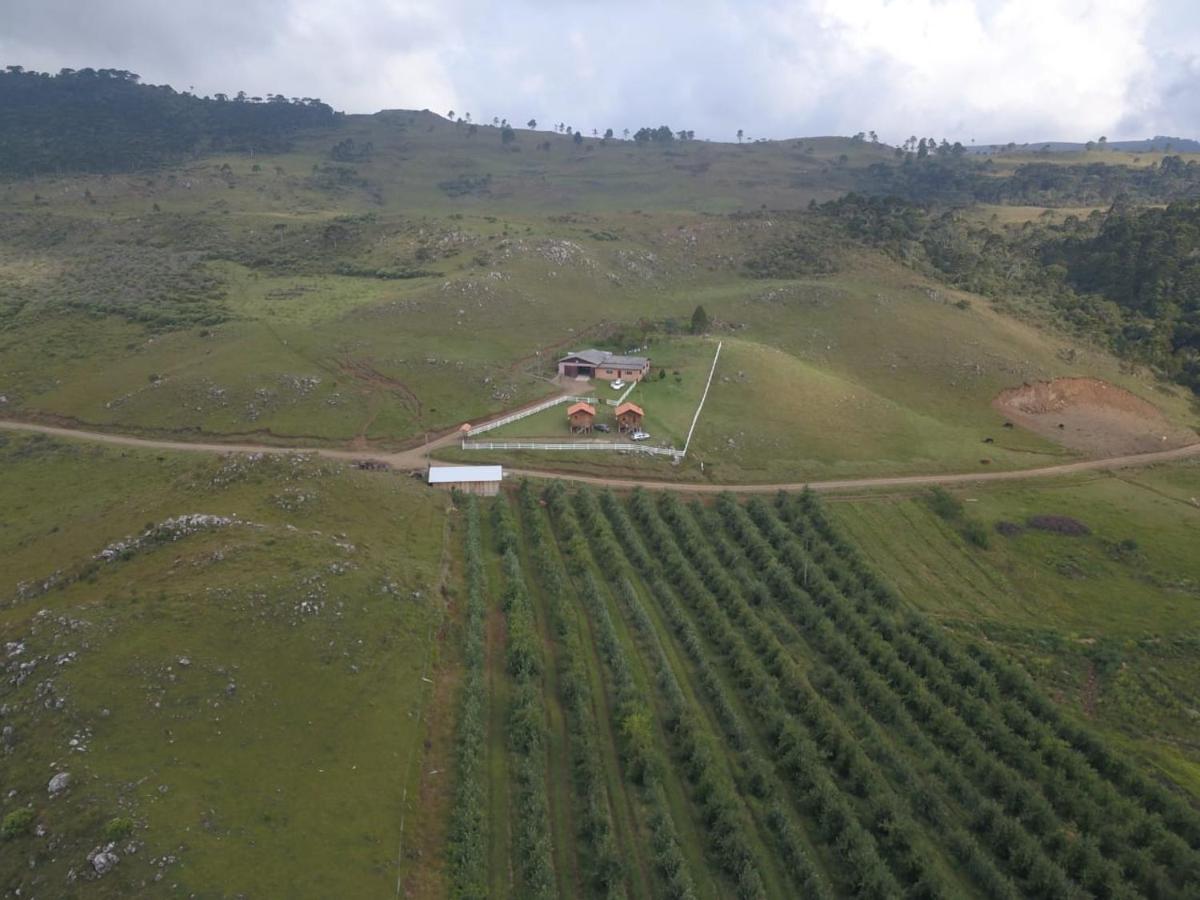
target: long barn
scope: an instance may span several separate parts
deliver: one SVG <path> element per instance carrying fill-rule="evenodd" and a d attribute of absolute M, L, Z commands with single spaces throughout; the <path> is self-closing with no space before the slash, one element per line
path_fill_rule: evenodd
<path fill-rule="evenodd" d="M 427 484 L 448 490 L 456 489 L 464 493 L 486 496 L 493 496 L 497 494 L 503 477 L 502 465 L 483 465 L 479 466 L 430 466 L 427 475 Z"/>

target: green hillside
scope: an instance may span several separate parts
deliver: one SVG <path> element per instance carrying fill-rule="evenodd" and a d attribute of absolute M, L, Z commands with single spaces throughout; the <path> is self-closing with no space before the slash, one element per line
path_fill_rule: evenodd
<path fill-rule="evenodd" d="M 194 98 L 111 69 L 49 76 L 0 73 L 0 234 L 0 419 L 158 440 L 161 451 L 0 431 L 0 887 L 6 896 L 323 897 L 1194 897 L 1200 889 L 1200 731 L 1194 699 L 1200 579 L 1194 550 L 1200 482 L 1188 445 L 1197 441 L 1195 258 L 1200 159 L 1180 154 L 998 152 L 984 159 L 946 142 L 896 149 L 856 136 L 713 144 L 655 124 L 627 139 L 461 121 L 418 110 L 342 116 L 314 99 Z M 630 389 L 654 444 L 680 449 L 706 395 L 683 462 L 622 453 L 459 448 L 458 427 L 566 392 L 616 399 L 607 382 L 557 382 L 555 359 L 585 347 L 650 356 L 650 378 Z M 349 448 L 415 467 L 432 457 L 566 475 L 669 482 L 678 494 L 509 479 L 496 499 L 443 494 L 403 471 L 300 452 Z M 1179 448 L 1170 464 L 942 490 L 868 490 L 853 478 L 1007 471 Z M 558 405 L 485 434 L 488 440 L 557 442 L 570 438 Z M 846 479 L 826 502 L 805 491 L 742 501 L 717 489 Z"/>

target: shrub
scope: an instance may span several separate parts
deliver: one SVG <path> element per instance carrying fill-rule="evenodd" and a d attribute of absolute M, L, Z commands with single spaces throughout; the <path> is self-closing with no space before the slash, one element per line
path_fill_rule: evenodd
<path fill-rule="evenodd" d="M 986 549 L 990 543 L 990 537 L 989 533 L 981 523 L 973 519 L 965 522 L 962 529 L 963 537 L 971 544 L 982 549 Z"/>
<path fill-rule="evenodd" d="M 129 836 L 132 832 L 134 827 L 134 823 L 132 819 L 127 817 L 115 817 L 104 826 L 103 833 L 104 841 L 113 842 L 121 840 Z"/>
<path fill-rule="evenodd" d="M 1087 525 L 1071 517 L 1059 515 L 1038 515 L 1027 518 L 1026 523 L 1030 528 L 1070 536 L 1083 536 L 1088 535 L 1092 532 Z"/>
<path fill-rule="evenodd" d="M 1017 523 L 1002 520 L 995 523 L 994 527 L 996 532 L 1005 537 L 1014 537 L 1018 536 L 1024 532 L 1024 527 Z"/>
<path fill-rule="evenodd" d="M 0 825 L 0 837 L 7 841 L 28 833 L 31 829 L 34 818 L 34 811 L 28 808 L 21 808 L 7 814 Z"/>
<path fill-rule="evenodd" d="M 933 487 L 926 496 L 926 501 L 933 512 L 943 519 L 952 520 L 959 518 L 963 512 L 963 503 L 941 487 Z"/>

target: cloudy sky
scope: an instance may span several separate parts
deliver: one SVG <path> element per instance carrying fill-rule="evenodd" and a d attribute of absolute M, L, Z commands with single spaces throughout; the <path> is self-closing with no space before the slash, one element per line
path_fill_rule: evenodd
<path fill-rule="evenodd" d="M 319 97 L 348 112 L 372 112 L 382 108 L 420 108 L 548 123 L 560 121 L 584 130 L 663 124 L 696 130 L 697 136 L 730 140 L 739 127 L 755 138 L 873 131 L 893 143 L 913 134 L 988 142 L 1148 137 L 1157 134 L 1200 137 L 1200 0 L 345 0 L 210 0 L 204 4 L 163 0 L 0 0 L 0 63 L 50 71 L 88 66 L 131 69 L 148 81 L 197 91 Z"/>

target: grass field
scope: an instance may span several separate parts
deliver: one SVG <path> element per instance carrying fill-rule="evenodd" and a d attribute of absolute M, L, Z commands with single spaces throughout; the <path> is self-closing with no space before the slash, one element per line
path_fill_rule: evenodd
<path fill-rule="evenodd" d="M 260 895 L 358 896 L 388 894 L 416 875 L 417 857 L 396 858 L 404 814 L 419 835 L 422 813 L 415 801 L 429 668 L 438 659 L 434 635 L 444 611 L 439 586 L 446 499 L 410 482 L 297 457 L 204 459 L 185 455 L 115 451 L 30 437 L 0 437 L 0 556 L 4 556 L 0 630 L 6 650 L 6 676 L 0 687 L 5 736 L 3 817 L 25 808 L 33 812 L 28 832 L 3 842 L 0 883 L 27 896 Z M 112 842 L 121 862 L 97 881 L 87 854 Z M 70 787 L 49 797 L 46 784 L 56 772 L 69 772 Z M 199 514 L 221 517 L 213 524 L 170 525 L 170 519 Z M 114 546 L 111 562 L 96 556 Z"/>

